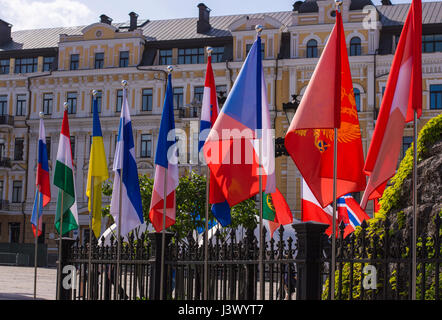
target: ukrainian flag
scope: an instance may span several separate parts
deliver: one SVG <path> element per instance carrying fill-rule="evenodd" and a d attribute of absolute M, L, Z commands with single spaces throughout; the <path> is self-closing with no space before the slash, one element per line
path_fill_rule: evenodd
<path fill-rule="evenodd" d="M 93 131 L 89 165 L 86 195 L 88 198 L 88 208 L 90 213 L 92 209 L 92 229 L 96 237 L 99 238 L 101 230 L 101 220 L 102 198 L 102 183 L 109 178 L 104 146 L 100 122 L 98 114 L 98 108 L 97 99 L 93 98 Z M 92 183 L 92 177 L 94 177 L 93 188 L 93 207 L 91 203 Z"/>

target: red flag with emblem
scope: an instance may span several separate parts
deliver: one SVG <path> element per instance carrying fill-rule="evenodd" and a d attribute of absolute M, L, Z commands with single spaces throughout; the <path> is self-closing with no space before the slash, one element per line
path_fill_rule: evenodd
<path fill-rule="evenodd" d="M 297 111 L 285 138 L 285 145 L 287 150 L 316 198 L 322 207 L 329 205 L 333 200 L 333 184 L 334 128 L 338 127 L 337 174 L 337 198 L 348 193 L 365 190 L 366 180 L 363 172 L 364 160 L 358 116 L 354 95 L 342 21 L 341 14 L 337 12 L 337 21 L 310 81 Z M 335 115 L 339 110 L 339 116 Z"/>

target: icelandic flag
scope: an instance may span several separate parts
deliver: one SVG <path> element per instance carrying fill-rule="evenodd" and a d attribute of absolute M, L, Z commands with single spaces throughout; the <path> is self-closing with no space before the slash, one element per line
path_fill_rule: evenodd
<path fill-rule="evenodd" d="M 266 85 L 262 66 L 261 53 L 261 38 L 259 34 L 248 55 L 220 113 L 215 122 L 203 147 L 204 156 L 213 176 L 228 204 L 231 207 L 259 193 L 259 175 L 262 175 L 263 190 L 267 193 L 273 193 L 276 189 L 274 166 L 273 130 L 271 128 L 266 92 Z M 262 142 L 262 154 L 259 156 L 259 142 Z"/>
<path fill-rule="evenodd" d="M 43 208 L 50 202 L 51 198 L 50 185 L 49 170 L 47 152 L 45 130 L 44 126 L 43 119 L 40 119 L 39 137 L 38 144 L 38 159 L 36 179 L 36 192 L 34 204 L 32 212 L 31 221 L 34 237 L 41 235 L 42 229 L 42 212 Z"/>
<path fill-rule="evenodd" d="M 120 209 L 120 187 L 121 189 L 121 236 L 124 236 L 136 227 L 144 223 L 138 175 L 135 154 L 132 128 L 128 103 L 127 99 L 126 88 L 123 91 L 123 100 L 119 125 L 119 129 L 113 167 L 113 171 L 115 172 L 110 211 L 118 228 Z"/>
<path fill-rule="evenodd" d="M 217 118 L 219 111 L 214 77 L 211 62 L 211 56 L 208 56 L 206 75 L 202 105 L 199 142 L 199 154 L 201 154 L 201 150 L 203 149 L 204 143 L 209 133 Z M 212 213 L 219 223 L 224 227 L 231 223 L 230 207 L 215 180 L 215 178 L 212 172 L 210 172 L 209 201 L 212 205 Z"/>
<path fill-rule="evenodd" d="M 176 219 L 176 199 L 175 190 L 179 184 L 178 171 L 178 159 L 177 155 L 173 103 L 172 78 L 169 72 L 168 80 L 159 133 L 155 157 L 155 171 L 154 184 L 152 192 L 152 196 L 149 213 L 149 217 L 156 231 L 159 232 L 163 229 L 164 191 L 164 185 L 165 179 L 167 179 L 166 200 L 166 214 L 165 229 L 174 224 Z"/>

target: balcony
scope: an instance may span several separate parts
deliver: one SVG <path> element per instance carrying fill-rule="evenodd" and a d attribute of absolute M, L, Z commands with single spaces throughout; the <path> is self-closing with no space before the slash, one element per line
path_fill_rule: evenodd
<path fill-rule="evenodd" d="M 11 168 L 12 166 L 11 159 L 6 157 L 0 157 L 0 168 Z"/>
<path fill-rule="evenodd" d="M 0 210 L 3 211 L 8 211 L 9 209 L 9 201 L 7 200 L 0 200 Z"/>
<path fill-rule="evenodd" d="M 4 114 L 2 115 L 0 115 L 0 126 L 4 126 L 2 125 L 13 127 L 14 125 L 14 117 L 10 115 Z"/>

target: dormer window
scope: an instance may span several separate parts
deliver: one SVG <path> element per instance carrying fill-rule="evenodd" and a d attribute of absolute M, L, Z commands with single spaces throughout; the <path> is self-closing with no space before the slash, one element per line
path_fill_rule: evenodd
<path fill-rule="evenodd" d="M 32 58 L 16 58 L 15 61 L 15 72 L 16 74 L 21 73 L 28 73 L 37 72 L 38 60 L 37 56 Z"/>
<path fill-rule="evenodd" d="M 204 63 L 204 48 L 188 48 L 184 49 L 178 49 L 178 64 L 199 64 Z"/>
<path fill-rule="evenodd" d="M 0 59 L 0 74 L 9 74 L 10 62 L 10 60 L 8 59 Z"/>
<path fill-rule="evenodd" d="M 159 51 L 159 65 L 171 65 L 172 63 L 172 50 L 170 49 L 164 49 Z"/>
<path fill-rule="evenodd" d="M 53 70 L 53 66 L 55 58 L 53 57 L 44 57 L 43 60 L 43 71 L 51 71 Z"/>

